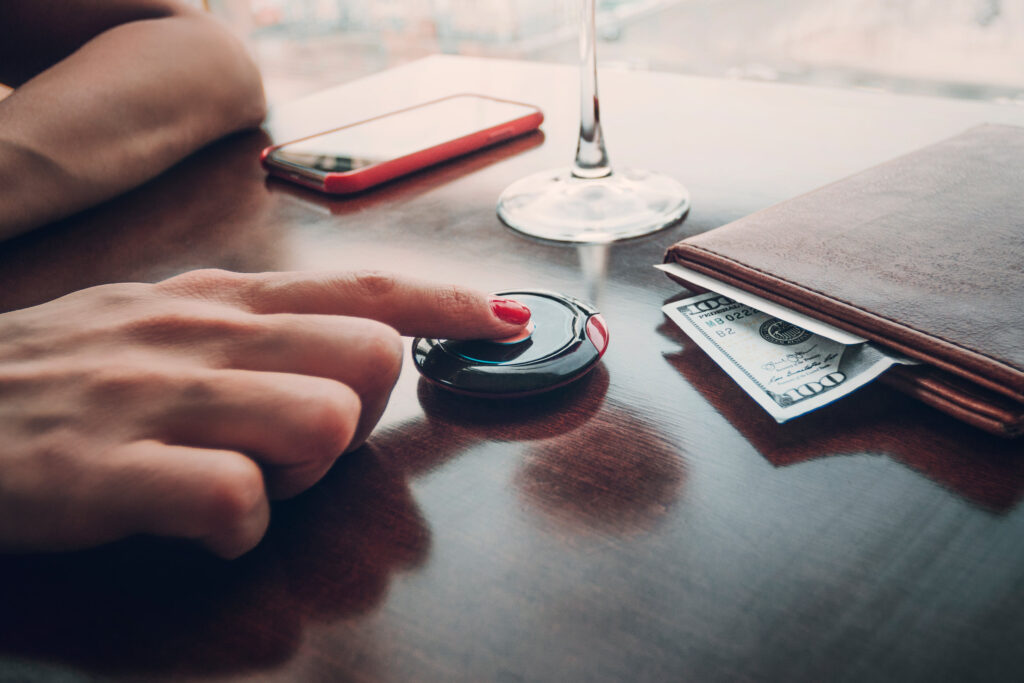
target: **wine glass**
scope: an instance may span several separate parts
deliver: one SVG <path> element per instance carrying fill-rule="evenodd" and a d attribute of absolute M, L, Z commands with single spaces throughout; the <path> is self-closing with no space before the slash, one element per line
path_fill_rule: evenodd
<path fill-rule="evenodd" d="M 583 10 L 580 38 L 581 75 L 580 98 L 581 118 L 576 156 L 571 167 L 548 170 L 522 178 L 508 187 L 498 199 L 497 214 L 506 225 L 527 235 L 553 241 L 583 243 L 606 243 L 653 233 L 682 219 L 689 207 L 689 193 L 680 183 L 662 174 L 638 169 L 612 169 L 606 149 L 600 122 L 597 88 L 595 28 L 595 0 L 582 0 Z"/>

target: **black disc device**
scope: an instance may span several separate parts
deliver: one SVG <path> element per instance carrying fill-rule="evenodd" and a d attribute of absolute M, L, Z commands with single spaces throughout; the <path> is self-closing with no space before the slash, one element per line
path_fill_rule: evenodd
<path fill-rule="evenodd" d="M 495 340 L 458 341 L 423 338 L 414 339 L 412 349 L 414 363 L 424 377 L 439 387 L 462 394 L 493 398 L 506 398 L 536 394 L 560 387 L 584 376 L 597 364 L 607 348 L 609 336 L 604 319 L 594 308 L 574 298 L 541 290 L 497 291 L 496 296 L 513 299 L 530 308 L 532 332 L 519 341 Z"/>

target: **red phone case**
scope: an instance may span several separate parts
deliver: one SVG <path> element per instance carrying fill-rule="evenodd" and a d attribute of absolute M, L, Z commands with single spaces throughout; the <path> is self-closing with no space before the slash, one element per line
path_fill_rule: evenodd
<path fill-rule="evenodd" d="M 319 191 L 331 194 L 349 194 L 362 191 L 398 177 L 501 142 L 537 129 L 543 121 L 543 114 L 537 106 L 470 93 L 460 93 L 391 112 L 305 137 L 265 148 L 260 155 L 262 165 L 271 174 Z M 286 166 L 275 164 L 269 155 L 275 150 L 283 146 L 361 124 L 398 113 L 408 111 L 449 99 L 468 95 L 528 107 L 534 111 L 521 117 L 404 156 L 346 172 L 329 172 L 318 178 L 312 171 L 309 176 L 302 174 L 300 170 Z"/>

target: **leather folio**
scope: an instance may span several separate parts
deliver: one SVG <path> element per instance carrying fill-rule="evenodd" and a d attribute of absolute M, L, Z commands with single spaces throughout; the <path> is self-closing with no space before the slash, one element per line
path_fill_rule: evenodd
<path fill-rule="evenodd" d="M 819 319 L 921 361 L 922 365 L 893 367 L 879 378 L 958 419 L 1003 436 L 1018 436 L 1024 431 L 1024 127 L 983 125 L 702 234 L 681 241 L 668 249 L 665 259 Z"/>

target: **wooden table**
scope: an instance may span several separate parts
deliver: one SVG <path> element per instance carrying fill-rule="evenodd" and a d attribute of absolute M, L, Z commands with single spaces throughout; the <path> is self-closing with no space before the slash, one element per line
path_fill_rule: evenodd
<path fill-rule="evenodd" d="M 872 386 L 807 417 L 779 426 L 662 316 L 660 305 L 684 292 L 652 267 L 671 243 L 984 121 L 1024 122 L 1022 107 L 625 72 L 602 73 L 602 107 L 613 163 L 665 170 L 690 186 L 694 206 L 686 222 L 657 236 L 612 247 L 560 247 L 527 240 L 502 227 L 493 213 L 498 192 L 521 175 L 570 161 L 576 127 L 574 68 L 437 56 L 348 85 L 324 97 L 334 103 L 312 117 L 306 105 L 279 108 L 268 125 L 279 137 L 452 92 L 474 90 L 538 103 L 548 114 L 543 133 L 439 167 L 351 200 L 329 200 L 265 179 L 255 158 L 267 139 L 261 132 L 237 136 L 198 154 L 149 185 L 104 207 L 0 247 L 0 309 L 23 307 L 99 282 L 158 279 L 209 265 L 238 270 L 384 268 L 487 288 L 541 287 L 591 300 L 605 313 L 613 340 L 602 365 L 581 383 L 542 398 L 494 405 L 438 393 L 407 363 L 388 410 L 368 445 L 342 460 L 314 490 L 275 507 L 269 535 L 257 549 L 236 562 L 220 562 L 187 545 L 143 538 L 68 556 L 0 557 L 0 680 L 491 681 L 1010 681 L 1024 677 L 1024 449 L 953 421 L 883 386 Z"/>

